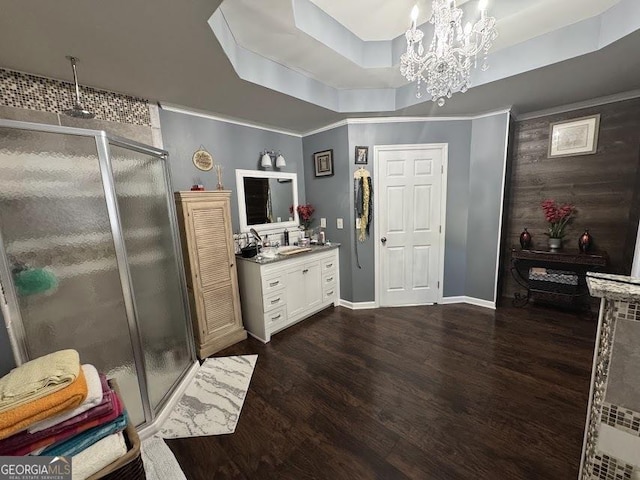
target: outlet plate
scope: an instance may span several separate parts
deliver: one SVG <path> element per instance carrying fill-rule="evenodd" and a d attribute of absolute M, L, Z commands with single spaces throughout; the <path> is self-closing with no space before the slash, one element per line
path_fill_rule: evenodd
<path fill-rule="evenodd" d="M 322 228 L 326 228 L 326 218 L 321 218 L 320 221 L 320 227 Z"/>
<path fill-rule="evenodd" d="M 337 218 L 336 225 L 337 229 L 343 229 L 343 219 L 341 218 Z"/>

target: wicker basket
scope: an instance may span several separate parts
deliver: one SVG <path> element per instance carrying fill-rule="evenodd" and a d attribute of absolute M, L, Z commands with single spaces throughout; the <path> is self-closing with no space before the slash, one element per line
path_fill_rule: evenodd
<path fill-rule="evenodd" d="M 145 472 L 140 449 L 140 440 L 134 426 L 129 422 L 124 432 L 123 431 L 128 450 L 127 454 L 88 478 L 87 480 L 146 480 Z M 122 400 L 116 381 L 112 379 L 108 382 Z"/>

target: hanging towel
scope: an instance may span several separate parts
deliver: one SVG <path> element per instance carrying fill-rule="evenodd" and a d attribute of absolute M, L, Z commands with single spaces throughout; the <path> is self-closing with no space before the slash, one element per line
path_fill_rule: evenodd
<path fill-rule="evenodd" d="M 49 429 L 32 434 L 24 431 L 0 441 L 0 455 L 7 456 L 18 456 L 30 454 L 36 454 L 43 449 L 64 441 L 89 429 L 111 422 L 122 414 L 123 407 L 114 391 L 109 391 L 103 394 L 103 403 L 79 415 L 57 425 Z"/>
<path fill-rule="evenodd" d="M 75 381 L 62 389 L 33 401 L 21 405 L 13 409 L 4 411 L 0 415 L 0 440 L 8 437 L 27 428 L 37 422 L 78 406 L 84 401 L 87 395 L 87 385 L 81 369 L 79 368 L 79 374 Z"/>
<path fill-rule="evenodd" d="M 15 368 L 8 374 L 0 379 L 0 414 L 51 394 L 67 387 L 78 378 L 80 369 L 79 355 L 77 351 L 68 349 L 60 351 L 35 359 Z"/>
<path fill-rule="evenodd" d="M 29 433 L 34 433 L 45 430 L 74 417 L 98 405 L 102 402 L 103 394 L 103 390 L 98 372 L 94 366 L 87 364 L 82 366 L 82 370 L 84 374 L 88 390 L 87 396 L 84 402 L 76 408 L 37 423 L 28 428 Z"/>
<path fill-rule="evenodd" d="M 108 436 L 102 439 L 91 446 L 72 457 L 72 480 L 84 480 L 106 467 L 123 456 L 127 453 L 127 448 L 123 433 L 119 432 Z"/>
<path fill-rule="evenodd" d="M 126 427 L 128 418 L 125 410 L 122 414 L 113 421 L 86 431 L 63 442 L 52 446 L 44 450 L 40 455 L 49 456 L 74 456 L 107 436 L 123 431 Z"/>

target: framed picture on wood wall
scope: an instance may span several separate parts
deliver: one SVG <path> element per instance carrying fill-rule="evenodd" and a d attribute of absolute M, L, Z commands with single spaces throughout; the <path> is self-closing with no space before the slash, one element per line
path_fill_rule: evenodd
<path fill-rule="evenodd" d="M 572 156 L 594 154 L 597 150 L 598 138 L 600 119 L 600 114 L 565 121 L 555 122 L 550 125 L 550 134 L 548 158 L 557 157 Z"/>
<path fill-rule="evenodd" d="M 333 163 L 333 149 L 323 151 L 314 153 L 313 156 L 314 160 L 315 174 L 316 177 L 331 176 L 334 174 Z"/>

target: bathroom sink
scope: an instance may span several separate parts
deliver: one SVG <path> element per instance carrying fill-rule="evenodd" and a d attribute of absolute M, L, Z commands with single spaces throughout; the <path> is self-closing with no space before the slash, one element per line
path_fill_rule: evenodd
<path fill-rule="evenodd" d="M 271 259 L 276 258 L 278 255 L 280 249 L 281 251 L 281 248 L 271 247 L 266 247 L 261 250 L 260 254 L 262 258 Z"/>

